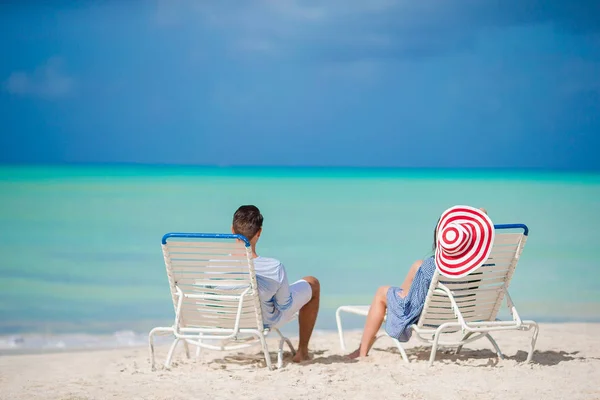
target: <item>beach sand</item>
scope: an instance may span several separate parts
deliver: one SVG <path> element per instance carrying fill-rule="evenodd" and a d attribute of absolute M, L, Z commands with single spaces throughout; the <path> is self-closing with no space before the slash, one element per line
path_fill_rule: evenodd
<path fill-rule="evenodd" d="M 458 357 L 447 351 L 440 351 L 432 368 L 427 368 L 428 350 L 413 339 L 406 344 L 411 364 L 405 364 L 389 339 L 380 339 L 368 358 L 353 362 L 342 356 L 336 332 L 315 333 L 311 347 L 314 359 L 301 365 L 290 363 L 288 354 L 283 370 L 269 371 L 265 367 L 258 347 L 242 352 L 228 352 L 204 351 L 200 360 L 185 359 L 184 351 L 180 348 L 169 371 L 160 364 L 156 372 L 150 369 L 147 347 L 122 349 L 22 355 L 0 356 L 0 399 L 7 399 L 210 399 L 401 399 L 600 399 L 600 324 L 542 324 L 533 364 L 523 364 L 529 342 L 530 332 L 501 332 L 494 335 L 506 356 L 504 360 L 497 359 L 487 341 L 483 340 L 468 345 Z M 347 344 L 354 347 L 360 339 L 360 331 L 347 333 Z M 162 363 L 168 347 L 157 348 L 158 362 Z M 276 344 L 272 339 L 270 347 L 274 361 Z"/>

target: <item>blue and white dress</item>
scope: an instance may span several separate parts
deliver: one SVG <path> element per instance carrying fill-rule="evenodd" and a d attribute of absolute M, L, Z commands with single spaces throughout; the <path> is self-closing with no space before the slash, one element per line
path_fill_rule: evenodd
<path fill-rule="evenodd" d="M 436 269 L 434 258 L 433 256 L 424 260 L 416 273 L 408 294 L 404 298 L 400 297 L 402 289 L 398 287 L 389 287 L 387 294 L 387 316 L 385 328 L 388 335 L 402 342 L 408 341 L 412 332 L 410 326 L 417 322 L 423 309 L 429 287 Z"/>

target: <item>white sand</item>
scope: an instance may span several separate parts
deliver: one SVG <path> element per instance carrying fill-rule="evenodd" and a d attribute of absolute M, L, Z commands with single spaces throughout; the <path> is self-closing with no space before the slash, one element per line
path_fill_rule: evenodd
<path fill-rule="evenodd" d="M 530 333 L 523 332 L 499 333 L 494 336 L 507 356 L 506 360 L 498 360 L 485 340 L 471 344 L 458 356 L 441 352 L 432 368 L 427 368 L 429 350 L 412 341 L 407 344 L 412 364 L 404 364 L 388 340 L 382 339 L 368 358 L 352 363 L 342 356 L 335 333 L 317 335 L 311 345 L 315 359 L 302 365 L 286 362 L 284 369 L 270 372 L 264 366 L 257 348 L 243 354 L 206 351 L 200 361 L 183 359 L 183 351 L 179 351 L 171 370 L 150 371 L 147 348 L 133 348 L 105 351 L 93 351 L 51 354 L 0 356 L 0 399 L 122 399 L 228 399 L 232 398 L 255 399 L 401 399 L 600 399 L 600 324 L 544 324 L 541 329 L 533 364 L 524 364 Z M 360 332 L 347 334 L 348 344 L 357 345 Z M 158 351 L 161 362 L 167 351 L 162 346 Z"/>

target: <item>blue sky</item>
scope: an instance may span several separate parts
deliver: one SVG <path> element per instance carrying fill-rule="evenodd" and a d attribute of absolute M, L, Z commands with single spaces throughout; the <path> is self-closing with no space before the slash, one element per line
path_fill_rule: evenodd
<path fill-rule="evenodd" d="M 225 1 L 56 1 L 50 2 L 9 1 L 0 3 L 0 127 L 0 163 L 149 163 L 223 165 L 280 165 L 438 167 L 522 167 L 600 170 L 600 1 L 444 0 Z"/>

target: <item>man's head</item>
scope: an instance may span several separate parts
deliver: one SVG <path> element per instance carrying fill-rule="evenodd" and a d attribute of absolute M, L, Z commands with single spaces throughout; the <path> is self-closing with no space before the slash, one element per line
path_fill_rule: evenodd
<path fill-rule="evenodd" d="M 262 232 L 263 217 L 257 207 L 253 205 L 243 205 L 238 208 L 233 217 L 232 232 L 238 234 L 245 236 L 249 240 L 255 242 L 260 236 L 261 230 Z"/>

